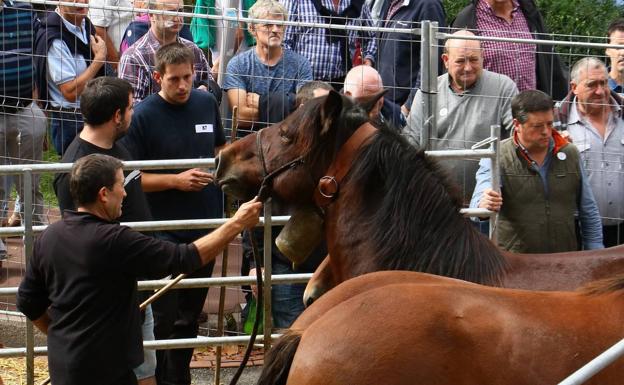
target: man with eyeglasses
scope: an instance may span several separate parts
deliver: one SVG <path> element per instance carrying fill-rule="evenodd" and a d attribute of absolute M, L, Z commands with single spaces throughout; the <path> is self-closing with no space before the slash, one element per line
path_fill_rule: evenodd
<path fill-rule="evenodd" d="M 160 47 L 175 42 L 179 42 L 192 49 L 194 56 L 194 87 L 209 90 L 214 93 L 218 100 L 220 92 L 213 80 L 208 62 L 203 52 L 194 43 L 178 36 L 183 24 L 183 18 L 179 15 L 150 14 L 150 30 L 124 52 L 120 60 L 119 71 L 119 77 L 128 81 L 132 84 L 134 91 L 134 98 L 135 104 L 152 94 L 160 91 L 160 86 L 153 77 L 153 72 L 155 60 L 155 54 Z M 154 10 L 178 12 L 184 12 L 182 0 L 150 1 L 148 8 Z"/>
<path fill-rule="evenodd" d="M 227 67 L 223 87 L 227 92 L 230 108 L 238 107 L 239 123 L 241 127 L 257 129 L 272 123 L 281 121 L 293 110 L 296 93 L 301 86 L 312 79 L 312 71 L 309 61 L 303 56 L 282 47 L 284 35 L 284 25 L 278 24 L 250 23 L 249 30 L 258 43 L 255 48 L 241 53 L 232 58 Z M 265 19 L 283 21 L 287 19 L 287 12 L 281 4 L 273 0 L 260 0 L 249 9 L 249 16 L 253 19 Z"/>

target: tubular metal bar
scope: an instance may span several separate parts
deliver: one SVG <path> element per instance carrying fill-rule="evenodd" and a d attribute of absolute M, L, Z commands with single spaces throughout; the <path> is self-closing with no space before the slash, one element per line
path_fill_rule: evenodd
<path fill-rule="evenodd" d="M 172 349 L 179 349 L 200 347 L 209 346 L 219 346 L 231 344 L 243 344 L 249 342 L 250 336 L 207 337 L 200 337 L 195 338 L 159 340 L 149 341 L 143 341 L 144 348 L 155 350 Z M 2 348 L 0 351 L 0 358 L 23 357 L 26 355 L 26 348 Z M 47 346 L 34 347 L 34 355 L 39 356 L 44 356 L 48 354 Z M 279 338 L 282 334 L 271 334 L 269 338 Z M 265 336 L 258 336 L 257 339 L 263 340 Z"/>
<path fill-rule="evenodd" d="M 468 40 L 491 41 L 517 43 L 539 45 L 564 46 L 573 47 L 604 49 L 608 48 L 619 49 L 624 49 L 624 45 L 617 45 L 605 43 L 574 42 L 572 41 L 548 40 L 513 38 L 504 38 L 488 36 L 467 36 L 465 35 L 459 36 L 438 32 L 435 37 L 441 40 L 445 40 L 452 37 L 453 39 Z"/>
<path fill-rule="evenodd" d="M 69 6 L 79 8 L 88 8 L 128 12 L 175 16 L 180 16 L 186 18 L 197 18 L 218 20 L 222 21 L 252 23 L 257 24 L 259 23 L 264 24 L 271 23 L 279 25 L 312 27 L 317 28 L 326 28 L 330 25 L 323 23 L 311 23 L 291 21 L 285 21 L 269 19 L 256 19 L 244 17 L 239 17 L 238 12 L 231 16 L 200 14 L 196 14 L 192 12 L 184 12 L 133 7 L 113 6 L 101 5 L 103 6 L 92 6 L 88 4 L 83 4 L 64 1 L 42 0 L 24 0 L 24 2 L 33 4 L 56 5 Z M 336 29 L 344 30 L 382 32 L 410 33 L 418 28 L 398 28 L 376 27 L 370 27 L 354 25 L 350 26 L 335 24 Z M 237 7 L 230 7 L 233 8 L 237 10 Z"/>
<path fill-rule="evenodd" d="M 241 276 L 239 277 L 196 278 L 184 279 L 175 285 L 174 289 L 191 288 L 199 288 L 225 285 L 230 286 L 251 285 L 256 283 L 255 278 L 248 276 Z M 312 273 L 302 273 L 300 274 L 288 274 L 274 275 L 271 280 L 273 284 L 296 283 L 306 283 L 312 277 Z M 159 289 L 169 284 L 173 280 L 149 280 L 138 282 L 138 290 L 154 290 Z M 0 296 L 16 295 L 18 290 L 17 287 L 0 288 Z"/>
<path fill-rule="evenodd" d="M 28 265 L 32 256 L 33 248 L 33 233 L 32 228 L 33 206 L 33 191 L 32 170 L 28 169 L 24 169 L 23 180 L 24 187 L 23 191 L 24 207 L 24 223 L 25 227 L 24 246 L 26 264 Z M 27 321 L 26 326 L 26 381 L 27 385 L 34 385 L 34 327 L 31 321 Z"/>
<path fill-rule="evenodd" d="M 499 149 L 500 145 L 501 125 L 491 125 L 491 132 L 490 136 L 496 138 L 496 140 L 490 143 L 490 150 L 494 152 L 494 156 L 491 160 L 491 171 L 492 189 L 500 193 L 500 158 Z M 496 230 L 498 223 L 498 213 L 494 212 L 490 216 L 489 237 L 494 243 L 496 240 Z"/>
<path fill-rule="evenodd" d="M 460 209 L 460 214 L 470 217 L 482 217 L 491 216 L 495 213 L 491 211 L 483 208 L 463 208 L 465 209 Z"/>
<path fill-rule="evenodd" d="M 467 150 L 445 150 L 425 151 L 426 155 L 442 159 L 456 159 L 460 158 L 467 159 L 475 159 L 488 158 L 493 159 L 496 155 L 491 149 L 471 150 L 465 149 Z"/>
<path fill-rule="evenodd" d="M 619 358 L 624 354 L 624 338 L 610 348 L 602 353 L 558 384 L 559 385 L 579 385 L 584 383 L 596 374 Z"/>
<path fill-rule="evenodd" d="M 436 100 L 434 92 L 437 92 L 437 74 L 432 75 L 429 65 L 431 61 L 431 50 L 427 48 L 432 46 L 431 41 L 431 21 L 423 21 L 421 35 L 421 55 L 420 59 L 421 77 L 421 88 L 423 95 L 423 115 L 426 117 L 421 131 L 420 144 L 426 149 L 430 149 L 429 138 L 435 137 L 436 123 Z"/>
<path fill-rule="evenodd" d="M 263 333 L 264 337 L 263 339 L 265 352 L 269 350 L 271 345 L 272 316 L 271 290 L 272 288 L 272 249 L 273 245 L 272 236 L 272 224 L 271 217 L 272 201 L 270 197 L 264 204 L 264 214 L 267 219 L 264 224 L 264 241 L 263 246 L 264 256 L 263 293 Z"/>
<path fill-rule="evenodd" d="M 177 229 L 193 229 L 216 228 L 225 223 L 227 219 L 222 218 L 218 219 L 197 219 L 158 221 L 121 222 L 121 224 L 138 231 L 176 230 Z M 20 236 L 25 234 L 25 227 L 0 228 L 0 236 Z M 276 216 L 272 218 L 272 223 L 276 225 L 285 225 L 291 216 Z M 32 226 L 34 233 L 39 233 L 45 230 L 47 226 Z M 264 217 L 261 217 L 257 226 L 259 227 L 264 225 Z"/>
<path fill-rule="evenodd" d="M 196 167 L 201 168 L 215 168 L 215 158 L 200 158 L 196 159 L 183 159 L 128 161 L 121 162 L 123 170 L 132 170 L 137 169 L 148 170 L 171 169 L 192 168 Z M 0 174 L 21 174 L 24 170 L 29 169 L 34 173 L 51 172 L 59 173 L 71 171 L 73 163 L 32 163 L 30 164 L 22 164 L 4 165 L 0 166 Z"/>

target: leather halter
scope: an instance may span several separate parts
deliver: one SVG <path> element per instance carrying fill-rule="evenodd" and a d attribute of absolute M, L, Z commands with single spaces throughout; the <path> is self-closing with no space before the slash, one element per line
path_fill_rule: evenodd
<path fill-rule="evenodd" d="M 326 172 L 326 175 L 320 178 L 317 188 L 314 194 L 314 199 L 318 207 L 324 207 L 328 205 L 337 197 L 340 183 L 349 171 L 356 155 L 362 146 L 377 130 L 371 123 L 367 122 L 358 128 L 344 144 L 340 148 L 336 157 Z M 306 159 L 310 152 L 309 151 L 285 164 L 270 172 L 267 167 L 262 145 L 262 140 L 261 136 L 264 129 L 260 129 L 256 134 L 256 144 L 258 157 L 262 166 L 263 172 L 263 178 L 258 195 L 259 200 L 264 201 L 270 196 L 273 179 L 277 176 L 286 171 L 297 167 L 304 164 Z"/>
<path fill-rule="evenodd" d="M 263 178 L 258 195 L 258 199 L 263 202 L 270 197 L 273 179 L 280 174 L 292 168 L 294 168 L 305 163 L 305 159 L 308 153 L 300 156 L 270 172 L 268 171 L 263 151 L 261 136 L 264 129 L 260 129 L 256 135 L 256 144 L 258 156 L 262 165 L 263 171 Z"/>
<path fill-rule="evenodd" d="M 367 140 L 368 140 L 378 131 L 371 123 L 367 122 L 358 128 L 344 144 L 340 148 L 334 160 L 326 172 L 325 176 L 321 177 L 314 195 L 314 200 L 318 207 L 325 207 L 335 200 L 339 192 L 340 184 L 349 171 L 356 155 Z"/>

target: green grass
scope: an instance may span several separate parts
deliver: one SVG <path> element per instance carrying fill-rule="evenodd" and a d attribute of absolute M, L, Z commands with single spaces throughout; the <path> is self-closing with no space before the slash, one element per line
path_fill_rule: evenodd
<path fill-rule="evenodd" d="M 40 188 L 44 197 L 45 204 L 53 206 L 58 207 L 58 201 L 53 189 L 53 185 L 54 173 L 42 173 L 40 180 Z M 52 146 L 49 146 L 48 150 L 44 151 L 43 156 L 43 161 L 50 163 L 56 163 L 60 161 L 60 157 L 55 151 Z"/>

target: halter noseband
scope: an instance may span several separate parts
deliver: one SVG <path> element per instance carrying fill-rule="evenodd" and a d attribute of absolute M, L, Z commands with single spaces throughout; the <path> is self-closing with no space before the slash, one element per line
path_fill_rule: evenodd
<path fill-rule="evenodd" d="M 315 202 L 319 208 L 324 207 L 331 203 L 337 196 L 339 189 L 340 183 L 350 169 L 356 155 L 361 147 L 377 130 L 371 123 L 367 122 L 358 128 L 340 148 L 334 160 L 328 169 L 325 176 L 321 177 L 318 182 L 318 188 L 315 190 L 314 197 Z M 262 141 L 261 137 L 263 129 L 257 131 L 256 141 L 257 153 L 263 169 L 263 178 L 257 198 L 264 202 L 270 196 L 273 179 L 280 174 L 288 170 L 304 164 L 306 157 L 310 154 L 311 150 L 287 163 L 270 172 L 268 170 L 262 146 Z"/>
<path fill-rule="evenodd" d="M 264 129 L 260 129 L 257 133 L 256 138 L 256 144 L 258 156 L 262 165 L 263 171 L 263 178 L 258 195 L 258 200 L 265 202 L 269 197 L 271 192 L 273 179 L 282 173 L 292 168 L 294 168 L 305 163 L 305 159 L 309 152 L 300 156 L 270 172 L 268 170 L 263 152 L 261 136 Z"/>

